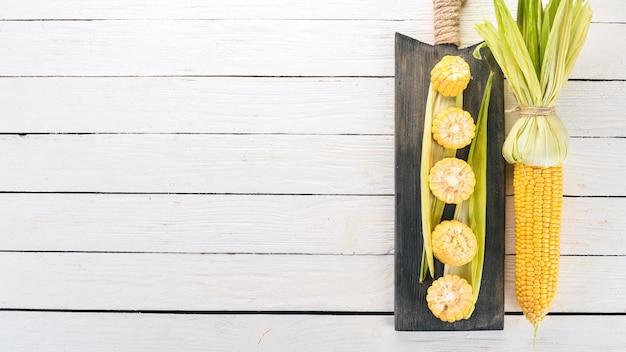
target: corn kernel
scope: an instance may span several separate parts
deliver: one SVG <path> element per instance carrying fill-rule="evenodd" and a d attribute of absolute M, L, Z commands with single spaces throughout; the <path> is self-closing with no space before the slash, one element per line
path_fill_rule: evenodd
<path fill-rule="evenodd" d="M 468 199 L 473 192 L 476 181 L 474 173 L 469 165 L 463 160 L 456 158 L 444 158 L 436 163 L 431 169 L 428 178 L 429 186 L 433 195 L 445 203 L 456 204 Z"/>
<path fill-rule="evenodd" d="M 443 321 L 452 323 L 458 320 L 468 318 L 472 311 L 474 306 L 473 299 L 472 286 L 464 279 L 457 275 L 447 274 L 434 281 L 427 291 L 426 299 L 430 310 L 436 317 Z"/>
<path fill-rule="evenodd" d="M 562 165 L 547 167 L 532 166 L 516 163 L 514 169 L 514 195 L 515 217 L 516 260 L 515 273 L 515 290 L 518 301 L 527 320 L 535 324 L 541 322 L 549 311 L 556 293 L 558 279 L 560 228 L 563 189 L 562 180 Z"/>
<path fill-rule="evenodd" d="M 454 220 L 445 220 L 436 226 L 431 235 L 432 242 L 433 254 L 444 264 L 455 266 L 460 266 L 470 262 L 475 255 L 478 247 L 476 237 L 470 227 L 460 221 Z"/>
<path fill-rule="evenodd" d="M 460 56 L 444 56 L 434 67 L 431 71 L 431 82 L 433 89 L 445 96 L 456 96 L 465 90 L 471 77 L 469 64 Z"/>
<path fill-rule="evenodd" d="M 432 129 L 433 137 L 442 147 L 449 149 L 460 149 L 470 144 L 475 134 L 475 127 L 474 120 L 469 112 L 457 107 L 449 107 L 438 113 L 434 118 L 432 124 Z"/>

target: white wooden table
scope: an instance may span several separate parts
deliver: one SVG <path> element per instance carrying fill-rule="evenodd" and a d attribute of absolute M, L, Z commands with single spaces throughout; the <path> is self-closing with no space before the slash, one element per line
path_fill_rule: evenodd
<path fill-rule="evenodd" d="M 533 328 L 521 315 L 513 291 L 512 197 L 507 198 L 506 316 L 504 331 L 460 332 L 395 332 L 393 327 L 394 175 L 394 33 L 401 32 L 427 42 L 433 37 L 431 1 L 418 0 L 182 1 L 116 0 L 2 0 L 0 10 L 0 351 L 367 351 L 532 350 Z M 566 166 L 560 287 L 552 312 L 540 326 L 536 351 L 621 350 L 626 343 L 626 236 L 626 169 L 626 123 L 626 14 L 623 0 L 590 0 L 595 15 L 585 48 L 556 108 L 572 135 L 571 156 Z M 462 13 L 462 45 L 480 41 L 472 26 L 484 17 L 494 20 L 491 0 L 468 0 Z M 507 109 L 516 105 L 510 93 L 506 98 Z"/>

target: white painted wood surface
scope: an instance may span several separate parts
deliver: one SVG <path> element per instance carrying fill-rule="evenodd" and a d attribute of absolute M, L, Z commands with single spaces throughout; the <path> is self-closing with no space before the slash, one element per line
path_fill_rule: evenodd
<path fill-rule="evenodd" d="M 0 164 L 7 166 L 0 170 L 0 183 L 5 191 L 48 192 L 175 193 L 334 194 L 393 195 L 394 136 L 364 135 L 308 135 L 154 134 L 44 134 L 22 135 L 0 135 L 0 140 L 6 152 L 0 156 Z M 572 138 L 569 161 L 563 168 L 568 176 L 564 181 L 564 194 L 570 196 L 626 196 L 626 183 L 614 176 L 621 171 L 626 163 L 626 155 L 622 151 L 626 146 L 626 138 Z M 508 177 L 508 192 L 512 194 L 512 177 Z"/>
<path fill-rule="evenodd" d="M 1 312 L 0 317 L 0 340 L 7 342 L 2 345 L 12 351 L 44 351 L 54 352 L 98 350 L 128 352 L 167 351 L 207 351 L 228 352 L 267 351 L 313 351 L 326 350 L 340 352 L 365 351 L 485 351 L 532 351 L 532 327 L 519 315 L 505 316 L 505 329 L 501 331 L 451 332 L 393 332 L 393 316 L 384 316 L 254 315 L 213 315 L 76 313 L 38 312 Z M 609 351 L 620 351 L 626 343 L 623 327 L 626 323 L 625 316 L 554 316 L 543 322 L 535 351 L 579 351 L 591 345 Z"/>
<path fill-rule="evenodd" d="M 299 0 L 295 3 L 289 0 L 265 0 L 262 6 L 250 6 L 256 3 L 250 0 L 232 0 L 228 2 L 195 0 L 180 0 L 175 3 L 167 0 L 110 0 L 105 3 L 97 0 L 56 0 L 52 1 L 34 0 L 22 0 L 3 8 L 3 18 L 15 20 L 24 19 L 196 19 L 294 19 L 347 20 L 377 19 L 392 20 L 419 20 L 429 22 L 433 15 L 431 3 L 423 1 L 401 0 Z M 594 20 L 604 22 L 618 22 L 624 18 L 618 12 L 623 9 L 621 0 L 588 0 L 594 10 Z M 476 0 L 462 8 L 463 20 L 478 21 L 484 17 L 494 19 L 492 5 L 490 1 Z M 506 0 L 508 7 L 515 13 L 517 1 L 513 0 Z"/>
<path fill-rule="evenodd" d="M 228 134 L 232 133 L 275 134 L 356 134 L 394 135 L 394 79 L 363 77 L 354 78 L 232 77 L 105 77 L 45 77 L 27 78 L 21 77 L 0 79 L 0 102 L 3 113 L 9 118 L 2 120 L 0 133 L 195 133 Z M 569 81 L 560 96 L 558 110 L 572 137 L 617 137 L 626 135 L 626 125 L 621 123 L 622 109 L 621 101 L 626 100 L 626 83 L 622 81 Z M 505 89 L 506 110 L 516 107 L 515 98 Z M 514 113 L 507 113 L 507 130 L 515 119 Z M 592 115 L 594 124 L 587 123 Z"/>
<path fill-rule="evenodd" d="M 414 0 L 184 1 L 110 0 L 4 0 L 0 4 L 0 249 L 0 348 L 9 351 L 297 351 L 532 350 L 532 327 L 520 315 L 513 289 L 512 193 L 508 176 L 505 308 L 507 314 L 504 332 L 400 333 L 393 331 L 393 262 L 394 34 L 397 30 L 426 42 L 432 42 L 431 2 Z M 560 285 L 553 311 L 541 325 L 536 348 L 540 351 L 619 349 L 626 344 L 624 336 L 626 243 L 623 234 L 626 229 L 625 142 L 626 17 L 623 0 L 590 0 L 595 14 L 586 48 L 556 107 L 573 138 L 570 159 L 566 166 Z M 471 25 L 485 17 L 493 20 L 491 0 L 468 0 L 462 12 L 462 43 L 469 46 L 479 40 Z M 507 109 L 516 106 L 510 93 L 504 98 Z M 507 113 L 507 127 L 516 116 Z"/>
<path fill-rule="evenodd" d="M 263 254 L 115 253 L 62 253 L 22 252 L 4 254 L 0 259 L 1 266 L 13 268 L 0 274 L 0 285 L 12 288 L 3 294 L 1 303 L 6 306 L 22 309 L 34 309 L 118 311 L 134 310 L 157 311 L 268 311 L 389 312 L 393 310 L 393 255 L 367 255 L 345 256 L 282 254 Z M 626 272 L 608 269 L 626 266 L 625 256 L 563 256 L 561 260 L 559 291 L 551 311 L 555 313 L 613 313 L 626 311 Z M 513 279 L 514 269 L 514 255 L 508 255 L 505 261 L 505 308 L 507 312 L 521 312 L 514 295 Z M 21 284 L 11 286 L 16 280 Z M 607 290 L 607 282 L 612 284 Z"/>
<path fill-rule="evenodd" d="M 427 21 L 393 21 L 249 20 L 119 20 L 97 21 L 5 21 L 0 23 L 0 56 L 4 60 L 3 75 L 12 76 L 233 76 L 394 76 L 394 33 L 398 32 L 419 38 L 433 38 L 432 23 Z M 572 73 L 572 79 L 626 79 L 626 72 L 620 69 L 626 60 L 613 53 L 626 51 L 626 41 L 612 39 L 626 37 L 626 29 L 621 23 L 595 23 L 590 27 L 588 44 L 581 51 L 581 59 Z M 474 22 L 463 22 L 462 34 L 470 45 L 481 39 L 473 28 Z M 30 45 L 19 45 L 26 42 Z"/>
<path fill-rule="evenodd" d="M 179 253 L 302 254 L 383 255 L 393 253 L 394 196 L 292 195 L 254 195 L 88 194 L 4 194 L 0 207 L 0 226 L 3 230 L 3 249 L 14 251 L 138 252 Z M 626 200 L 621 197 L 565 197 L 561 249 L 562 255 L 597 255 L 615 256 L 626 255 L 626 240 L 622 234 L 626 221 L 622 211 L 626 206 Z M 508 210 L 506 222 L 506 254 L 514 254 L 513 213 Z M 509 210 L 513 208 L 513 198 L 508 196 L 506 205 Z"/>

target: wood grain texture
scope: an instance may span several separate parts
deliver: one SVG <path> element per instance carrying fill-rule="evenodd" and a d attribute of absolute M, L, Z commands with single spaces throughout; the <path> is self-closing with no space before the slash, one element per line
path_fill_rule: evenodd
<path fill-rule="evenodd" d="M 620 197 L 565 197 L 563 204 L 562 226 L 561 237 L 561 255 L 595 255 L 622 256 L 626 255 L 626 240 L 622 234 L 626 229 L 626 219 L 623 211 L 626 207 L 626 198 Z M 515 254 L 514 223 L 514 215 L 512 211 L 507 211 L 505 223 L 507 227 L 506 254 Z M 507 200 L 506 209 L 513 210 L 513 196 L 508 196 Z"/>
<path fill-rule="evenodd" d="M 432 10 L 430 1 L 400 0 L 269 0 L 265 1 L 143 0 L 9 0 L 0 2 L 0 182 L 0 333 L 1 349 L 11 351 L 299 351 L 531 350 L 532 328 L 520 315 L 506 315 L 504 331 L 480 332 L 394 333 L 392 316 L 365 315 L 354 316 L 305 314 L 313 310 L 379 312 L 393 311 L 393 143 L 393 35 L 397 30 L 426 42 L 432 39 Z M 589 0 L 595 12 L 591 31 L 571 82 L 567 84 L 556 106 L 572 136 L 601 138 L 574 138 L 568 168 L 562 246 L 564 255 L 555 312 L 586 315 L 549 315 L 539 331 L 539 351 L 620 350 L 626 343 L 623 332 L 625 247 L 622 239 L 624 199 L 622 140 L 626 65 L 623 58 L 626 17 L 622 0 Z M 484 16 L 493 20 L 492 0 L 470 0 L 463 6 L 462 42 L 466 47 L 480 40 L 471 27 Z M 169 309 L 173 314 L 80 313 L 6 311 L 25 307 L 38 309 Z M 513 256 L 506 256 L 506 311 L 520 313 L 513 297 Z M 186 309 L 243 310 L 251 314 L 183 314 Z M 300 310 L 303 315 L 281 314 L 280 310 Z M 510 95 L 505 98 L 507 109 L 516 106 Z M 513 11 L 516 0 L 506 0 Z"/>
<path fill-rule="evenodd" d="M 620 314 L 626 311 L 626 305 L 618 301 L 626 291 L 626 274 L 621 269 L 626 263 L 626 256 L 585 256 L 561 256 L 559 266 L 559 278 L 556 297 L 550 312 L 557 313 L 616 313 Z M 515 256 L 509 255 L 505 257 L 505 308 L 507 312 L 520 312 L 521 310 L 516 298 L 514 286 Z"/>
<path fill-rule="evenodd" d="M 88 78 L 40 77 L 36 78 L 0 78 L 0 114 L 9 117 L 0 121 L 0 132 L 11 133 L 202 133 L 250 133 L 327 134 L 393 134 L 393 78 L 284 78 L 212 77 Z"/>
<path fill-rule="evenodd" d="M 0 155 L 0 164 L 5 165 L 0 170 L 0 189 L 13 191 L 126 192 L 229 193 L 362 194 L 393 194 L 393 136 L 311 136 L 285 135 L 100 135 L 91 135 L 5 135 L 0 137 L 5 153 Z"/>
<path fill-rule="evenodd" d="M 256 2 L 249 0 L 233 0 L 226 2 L 220 2 L 197 0 L 180 0 L 174 3 L 166 0 L 112 0 L 102 3 L 97 0 L 58 0 L 42 2 L 37 0 L 23 0 L 7 6 L 1 6 L 0 19 L 266 19 L 270 20 L 281 19 L 294 19 L 347 20 L 370 19 L 403 20 L 411 19 L 426 20 L 433 18 L 432 4 L 425 1 L 399 0 L 328 0 L 324 1 L 300 0 L 296 4 L 288 0 L 265 0 L 261 6 L 253 6 Z M 620 0 L 590 0 L 589 2 L 594 11 L 594 21 L 605 22 L 614 22 L 623 21 L 619 14 L 623 8 Z M 462 17 L 469 22 L 481 21 L 483 17 L 494 19 L 492 2 L 483 0 L 466 3 L 462 10 Z M 505 0 L 511 12 L 516 13 L 516 0 Z"/>
<path fill-rule="evenodd" d="M 370 311 L 391 310 L 393 297 L 393 256 L 260 255 L 198 254 L 92 253 L 78 253 L 0 252 L 0 266 L 7 269 L 0 272 L 0 286 L 9 288 L 0 294 L 0 308 L 130 310 L 216 311 Z"/>
<path fill-rule="evenodd" d="M 258 133 L 317 134 L 394 134 L 393 114 L 394 78 L 274 78 L 252 77 L 162 77 L 105 78 L 81 77 L 0 78 L 0 114 L 8 117 L 0 121 L 0 132 L 5 133 Z M 626 96 L 626 81 L 571 81 L 566 84 L 557 103 L 558 112 L 572 137 L 613 137 L 626 135 L 626 125 L 620 122 Z M 512 109 L 518 104 L 505 84 L 505 110 Z M 517 114 L 506 113 L 506 131 L 509 130 Z M 240 104 L 242 100 L 251 103 Z M 592 116 L 594 123 L 588 123 Z"/>
<path fill-rule="evenodd" d="M 393 196 L 377 196 L 203 195 L 73 194 L 4 194 L 0 203 L 0 242 L 3 250 L 22 251 L 153 252 L 200 253 L 333 254 L 393 254 Z"/>
<path fill-rule="evenodd" d="M 572 138 L 570 142 L 569 155 L 564 164 L 564 196 L 626 196 L 626 184 L 614 176 L 623 173 L 622 165 L 626 162 L 626 155 L 618 149 L 626 145 L 626 140 L 622 138 Z M 511 165 L 507 165 L 507 195 L 513 194 L 512 180 L 513 176 L 513 169 Z"/>
<path fill-rule="evenodd" d="M 190 20 L 186 21 L 164 20 L 130 20 L 126 21 L 0 21 L 0 55 L 3 59 L 0 76 L 152 76 L 156 75 L 265 76 L 394 76 L 394 33 L 399 32 L 427 42 L 433 38 L 432 21 L 391 21 L 235 20 Z M 626 72 L 620 68 L 624 64 L 610 54 L 626 50 L 626 42 L 612 39 L 626 36 L 626 24 L 612 23 L 592 23 L 586 43 L 571 77 L 578 79 L 626 79 Z M 462 26 L 462 37 L 466 46 L 482 41 L 471 25 Z"/>
<path fill-rule="evenodd" d="M 0 135 L 0 140 L 5 152 L 0 155 L 0 190 L 15 192 L 104 192 L 201 193 L 341 194 L 389 195 L 394 193 L 394 137 L 383 135 L 197 135 L 175 134 L 117 134 L 47 135 Z M 566 196 L 626 196 L 626 186 L 617 175 L 623 173 L 622 165 L 626 163 L 626 154 L 620 152 L 626 145 L 626 138 L 572 138 L 570 149 L 570 156 L 564 167 L 564 191 Z M 512 194 L 512 173 L 508 167 L 507 180 L 507 194 Z"/>
<path fill-rule="evenodd" d="M 384 196 L 197 195 L 87 194 L 18 194 L 2 194 L 0 205 L 0 242 L 3 250 L 20 251 L 149 252 L 212 253 L 372 254 L 377 255 L 394 253 L 394 196 Z M 626 240 L 622 234 L 626 228 L 626 220 L 622 211 L 626 206 L 626 197 L 565 197 L 562 226 L 561 251 L 562 255 L 602 255 L 611 256 L 626 255 Z M 514 254 L 514 226 L 512 210 L 506 213 L 506 254 Z M 513 196 L 506 196 L 506 209 L 513 209 Z"/>
<path fill-rule="evenodd" d="M 396 84 L 395 119 L 396 123 L 395 156 L 395 194 L 396 198 L 395 243 L 395 328 L 402 331 L 429 330 L 478 330 L 503 328 L 504 300 L 503 286 L 504 230 L 505 163 L 500 151 L 504 140 L 504 109 L 503 80 L 501 71 L 495 70 L 492 84 L 487 126 L 486 181 L 489 190 L 486 196 L 485 256 L 480 293 L 476 307 L 470 318 L 452 323 L 443 322 L 430 313 L 426 303 L 427 290 L 435 279 L 442 276 L 443 268 L 435 258 L 434 276 L 428 276 L 421 285 L 419 279 L 419 267 L 422 262 L 423 235 L 421 225 L 423 214 L 420 210 L 420 176 L 419 172 L 421 160 L 425 113 L 432 67 L 445 55 L 461 55 L 468 63 L 473 77 L 463 94 L 463 108 L 474 117 L 478 116 L 487 81 L 492 70 L 486 60 L 493 60 L 488 50 L 483 53 L 485 62 L 472 57 L 474 46 L 459 51 L 455 45 L 443 45 L 431 46 L 401 34 L 396 34 Z M 490 61 L 494 68 L 496 61 Z"/>
<path fill-rule="evenodd" d="M 505 317 L 506 330 L 500 331 L 477 331 L 470 333 L 448 332 L 423 332 L 401 333 L 393 331 L 393 317 L 389 316 L 233 315 L 222 314 L 214 315 L 136 314 L 26 312 L 0 312 L 0 339 L 9 351 L 88 352 L 116 351 L 122 352 L 174 351 L 187 352 L 214 351 L 218 352 L 259 351 L 313 351 L 326 350 L 338 352 L 368 351 L 373 352 L 385 351 L 412 352 L 416 350 L 443 351 L 454 350 L 476 352 L 488 350 L 507 351 L 532 350 L 532 326 L 520 315 Z M 626 323 L 625 316 L 549 316 L 541 324 L 536 343 L 536 349 L 542 351 L 576 351 L 590 346 L 607 351 L 619 351 L 626 343 L 623 327 Z"/>
<path fill-rule="evenodd" d="M 6 288 L 0 296 L 0 309 L 109 310 L 208 311 L 258 311 L 394 312 L 394 255 L 388 255 L 257 255 L 240 254 L 80 253 L 1 252 L 0 257 L 0 285 Z M 626 256 L 561 256 L 558 292 L 551 313 L 613 313 L 626 311 L 626 274 L 622 269 L 626 263 Z M 514 256 L 505 256 L 505 312 L 521 312 L 514 295 Z"/>
<path fill-rule="evenodd" d="M 571 137 L 611 137 L 626 136 L 626 125 L 620 121 L 626 98 L 626 81 L 569 81 L 564 87 L 557 101 L 556 106 L 557 115 L 561 118 Z M 517 103 L 507 84 L 505 84 L 505 110 L 511 110 L 516 107 Z M 514 112 L 509 112 L 506 117 L 506 133 L 509 131 L 518 114 Z"/>

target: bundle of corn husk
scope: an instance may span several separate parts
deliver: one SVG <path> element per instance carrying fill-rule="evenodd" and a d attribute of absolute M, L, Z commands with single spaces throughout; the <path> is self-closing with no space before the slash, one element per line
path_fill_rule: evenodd
<path fill-rule="evenodd" d="M 518 103 L 519 116 L 516 120 L 504 143 L 503 156 L 510 163 L 515 164 L 514 173 L 515 234 L 516 244 L 516 295 L 525 316 L 535 327 L 535 337 L 538 325 L 550 310 L 556 292 L 560 250 L 560 231 L 563 191 L 563 164 L 568 156 L 569 138 L 566 128 L 556 113 L 555 104 L 561 90 L 568 80 L 586 38 L 592 15 L 592 10 L 586 0 L 549 0 L 544 8 L 541 0 L 522 0 L 518 1 L 517 20 L 513 19 L 503 0 L 494 0 L 497 28 L 486 20 L 476 25 L 476 29 L 490 49 L 501 68 Z"/>

